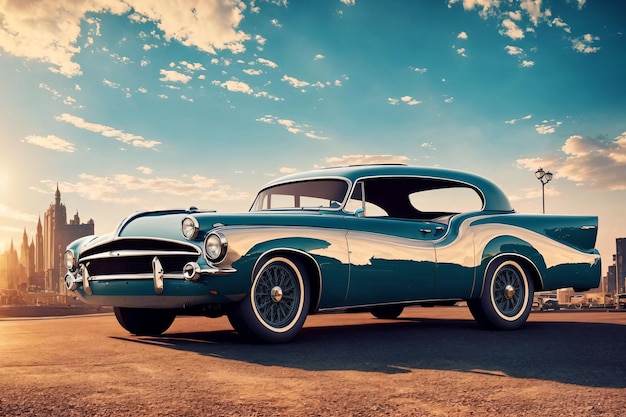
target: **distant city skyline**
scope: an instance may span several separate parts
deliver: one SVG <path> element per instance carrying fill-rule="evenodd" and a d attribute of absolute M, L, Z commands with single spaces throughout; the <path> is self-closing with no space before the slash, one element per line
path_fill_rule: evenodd
<path fill-rule="evenodd" d="M 63 295 L 67 293 L 63 278 L 66 272 L 63 255 L 66 247 L 69 243 L 80 237 L 94 234 L 95 221 L 91 218 L 83 224 L 77 211 L 73 216 L 67 216 L 67 207 L 63 204 L 60 190 L 56 188 L 53 201 L 38 220 L 36 234 L 29 236 L 24 228 L 21 242 L 16 243 L 11 241 L 9 249 L 0 253 L 0 290 L 19 290 L 16 300 L 22 298 L 26 291 L 52 293 Z"/>
<path fill-rule="evenodd" d="M 555 174 L 545 189 L 546 213 L 599 215 L 600 223 L 597 247 L 603 255 L 603 275 L 612 263 L 616 238 L 626 236 L 623 208 L 626 204 L 626 85 L 622 80 L 626 59 L 626 4 L 607 0 L 502 1 L 488 0 L 393 1 L 355 0 L 246 0 L 242 1 L 150 0 L 44 0 L 37 2 L 0 0 L 0 75 L 3 89 L 0 104 L 0 249 L 20 241 L 25 228 L 31 236 L 57 185 L 67 206 L 96 220 L 96 234 L 112 232 L 121 219 L 135 211 L 195 205 L 220 211 L 247 211 L 259 187 L 279 175 L 326 166 L 379 162 L 391 162 L 462 169 L 490 178 L 503 188 L 517 212 L 542 213 L 541 185 L 533 173 L 540 167 Z"/>

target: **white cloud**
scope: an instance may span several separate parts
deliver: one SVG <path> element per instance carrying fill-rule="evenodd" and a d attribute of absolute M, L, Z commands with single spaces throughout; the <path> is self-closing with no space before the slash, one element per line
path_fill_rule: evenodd
<path fill-rule="evenodd" d="M 621 191 L 626 190 L 626 132 L 624 132 L 611 141 L 575 135 L 569 137 L 565 142 L 561 150 L 563 154 L 541 158 L 531 158 L 519 159 L 517 163 L 518 167 L 535 171 L 539 166 L 550 167 L 551 171 L 558 173 L 558 178 L 563 178 L 575 182 L 579 185 L 588 185 L 593 188 Z"/>
<path fill-rule="evenodd" d="M 263 74 L 263 72 L 262 70 L 250 69 L 244 69 L 243 72 L 248 75 L 255 76 Z"/>
<path fill-rule="evenodd" d="M 195 7 L 189 7 L 188 0 L 173 0 L 165 2 L 158 0 L 88 0 L 78 2 L 74 0 L 42 0 L 36 1 L 4 0 L 2 8 L 3 12 L 0 22 L 0 46 L 9 54 L 50 64 L 49 70 L 70 77 L 81 75 L 81 66 L 73 60 L 74 56 L 81 52 L 81 47 L 76 44 L 81 31 L 81 25 L 84 20 L 89 24 L 97 24 L 97 20 L 85 18 L 87 14 L 108 13 L 119 15 L 135 10 L 128 18 L 134 22 L 142 22 L 153 21 L 163 33 L 166 42 L 174 40 L 186 46 L 193 47 L 213 55 L 218 50 L 228 50 L 234 53 L 245 51 L 244 42 L 250 39 L 250 35 L 237 29 L 243 17 L 244 3 L 239 1 L 221 0 L 206 2 L 195 2 Z M 95 29 L 92 34 L 99 37 L 99 30 Z"/>
<path fill-rule="evenodd" d="M 214 81 L 213 83 L 222 87 L 232 92 L 238 92 L 250 95 L 254 93 L 252 89 L 247 83 L 240 81 L 234 80 L 231 80 L 221 83 L 218 81 Z"/>
<path fill-rule="evenodd" d="M 532 118 L 532 114 L 531 116 L 530 114 L 518 119 L 513 119 L 505 121 L 506 124 L 514 124 L 521 120 L 528 120 Z"/>
<path fill-rule="evenodd" d="M 17 209 L 7 206 L 3 204 L 0 204 L 0 218 L 15 220 L 24 222 L 35 223 L 38 221 L 38 217 L 35 215 L 22 212 Z"/>
<path fill-rule="evenodd" d="M 544 16 L 541 10 L 542 0 L 522 0 L 520 4 L 521 9 L 525 10 L 529 16 L 532 23 L 537 27 L 539 20 Z"/>
<path fill-rule="evenodd" d="M 297 172 L 297 170 L 296 168 L 288 167 L 281 167 L 279 171 L 282 174 L 289 174 Z"/>
<path fill-rule="evenodd" d="M 545 120 L 540 124 L 536 124 L 535 126 L 535 130 L 540 134 L 551 134 L 555 133 L 556 128 L 562 124 L 562 122 L 561 121 L 555 122 L 554 120 L 550 121 Z"/>
<path fill-rule="evenodd" d="M 257 61 L 261 64 L 268 67 L 273 68 L 277 68 L 278 66 L 276 63 L 270 60 L 262 58 L 258 58 Z"/>
<path fill-rule="evenodd" d="M 284 75 L 280 80 L 289 83 L 292 87 L 297 88 L 302 88 L 310 85 L 310 83 L 306 81 L 302 81 L 290 76 L 286 75 Z"/>
<path fill-rule="evenodd" d="M 52 150 L 60 152 L 65 152 L 72 153 L 76 150 L 75 145 L 63 139 L 53 135 L 41 136 L 34 135 L 31 135 L 22 140 L 22 142 L 32 144 L 43 148 Z"/>
<path fill-rule="evenodd" d="M 524 51 L 521 47 L 508 45 L 504 47 L 506 48 L 505 49 L 509 55 L 521 55 L 525 52 Z"/>
<path fill-rule="evenodd" d="M 136 168 L 138 169 L 137 170 L 144 174 L 149 175 L 153 173 L 153 169 L 148 167 L 140 166 Z"/>
<path fill-rule="evenodd" d="M 73 125 L 78 128 L 100 134 L 105 137 L 112 138 L 135 147 L 144 148 L 155 148 L 162 143 L 160 142 L 152 140 L 147 140 L 141 136 L 124 132 L 120 130 L 104 125 L 88 122 L 79 117 L 64 113 L 59 116 L 55 117 L 55 120 L 65 122 Z"/>
<path fill-rule="evenodd" d="M 311 129 L 311 126 L 305 124 L 301 124 L 289 119 L 278 118 L 278 117 L 271 115 L 266 115 L 256 120 L 267 124 L 275 124 L 283 126 L 289 132 L 293 134 L 304 134 L 306 137 L 317 140 L 328 140 L 331 138 L 319 134 L 314 130 Z"/>
<path fill-rule="evenodd" d="M 467 57 L 466 50 L 465 48 L 460 48 L 456 49 L 457 54 L 458 54 L 463 57 Z"/>
<path fill-rule="evenodd" d="M 277 20 L 279 19 L 273 19 L 269 21 L 271 22 L 270 23 L 277 28 L 282 28 L 282 24 Z"/>
<path fill-rule="evenodd" d="M 416 105 L 421 103 L 421 101 L 419 101 L 410 96 L 404 96 L 400 98 L 401 101 L 410 106 Z"/>
<path fill-rule="evenodd" d="M 186 46 L 196 47 L 200 50 L 214 55 L 216 50 L 228 50 L 235 54 L 245 51 L 244 42 L 250 39 L 250 35 L 236 29 L 243 18 L 243 11 L 246 7 L 243 2 L 235 2 L 228 0 L 218 0 L 207 2 L 195 2 L 192 8 L 187 0 L 172 0 L 165 2 L 158 0 L 129 0 L 128 2 L 135 12 L 156 23 L 167 41 L 175 40 Z"/>
<path fill-rule="evenodd" d="M 181 83 L 186 84 L 190 81 L 192 77 L 185 74 L 180 73 L 176 71 L 170 70 L 161 69 L 159 73 L 163 76 L 158 80 L 165 82 L 177 82 Z"/>
<path fill-rule="evenodd" d="M 504 29 L 500 30 L 500 34 L 505 35 L 509 37 L 514 40 L 520 39 L 524 38 L 524 33 L 517 25 L 514 21 L 509 19 L 505 19 L 502 23 Z"/>
<path fill-rule="evenodd" d="M 387 163 L 405 164 L 409 162 L 409 158 L 405 156 L 387 155 L 369 155 L 358 154 L 354 155 L 344 155 L 340 157 L 326 157 L 325 162 L 330 166 L 364 165 L 365 164 L 383 164 Z"/>
<path fill-rule="evenodd" d="M 110 176 L 101 177 L 91 174 L 81 173 L 77 182 L 65 182 L 58 184 L 64 193 L 75 193 L 89 200 L 121 204 L 138 204 L 141 196 L 137 194 L 143 192 L 154 194 L 187 197 L 191 195 L 203 201 L 212 201 L 216 200 L 229 201 L 247 200 L 249 197 L 247 193 L 234 191 L 229 185 L 223 184 L 220 180 L 208 178 L 200 175 L 184 176 L 180 178 L 147 178 L 124 174 L 117 174 Z M 49 188 L 56 185 L 54 181 L 48 180 L 41 181 Z"/>
<path fill-rule="evenodd" d="M 578 38 L 572 39 L 573 49 L 578 52 L 587 54 L 590 53 L 594 53 L 600 50 L 600 47 L 592 46 L 593 42 L 600 40 L 600 38 L 596 36 L 590 34 L 586 34 L 583 36 Z"/>
<path fill-rule="evenodd" d="M 207 69 L 200 63 L 191 63 L 187 61 L 180 61 L 179 64 L 182 68 L 189 72 L 204 71 Z"/>
<path fill-rule="evenodd" d="M 465 10 L 471 10 L 475 8 L 483 8 L 479 13 L 483 18 L 487 17 L 491 12 L 492 9 L 497 9 L 499 6 L 500 0 L 462 0 L 462 3 Z M 448 0 L 449 7 L 454 4 L 461 0 Z"/>
<path fill-rule="evenodd" d="M 320 60 L 325 59 L 325 56 L 321 54 L 316 54 L 314 58 L 314 60 Z"/>
<path fill-rule="evenodd" d="M 532 67 L 535 65 L 535 62 L 531 60 L 522 60 L 521 64 L 520 65 L 525 68 Z"/>
<path fill-rule="evenodd" d="M 391 97 L 387 99 L 388 103 L 392 105 L 397 105 L 402 103 L 411 106 L 417 105 L 423 103 L 420 101 L 415 99 L 411 96 L 406 95 L 399 98 L 391 98 Z"/>
<path fill-rule="evenodd" d="M 458 40 L 459 39 L 465 40 L 468 39 L 468 36 L 466 32 L 464 31 L 460 32 L 457 36 Z"/>
<path fill-rule="evenodd" d="M 340 0 L 342 3 L 348 6 L 354 6 L 356 2 L 356 0 Z"/>
<path fill-rule="evenodd" d="M 408 67 L 413 71 L 422 74 L 427 72 L 427 68 L 412 67 Z"/>

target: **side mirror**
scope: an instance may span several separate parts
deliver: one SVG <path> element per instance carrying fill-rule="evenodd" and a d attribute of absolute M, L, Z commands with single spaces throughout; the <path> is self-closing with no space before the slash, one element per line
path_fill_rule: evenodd
<path fill-rule="evenodd" d="M 365 210 L 362 208 L 357 208 L 354 212 L 354 216 L 358 218 L 366 217 L 365 216 Z"/>

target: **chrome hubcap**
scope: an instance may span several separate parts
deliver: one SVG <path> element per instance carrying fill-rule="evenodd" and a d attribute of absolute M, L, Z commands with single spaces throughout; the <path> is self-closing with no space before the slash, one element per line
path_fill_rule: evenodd
<path fill-rule="evenodd" d="M 506 298 L 511 299 L 515 294 L 515 288 L 511 285 L 507 285 L 504 290 L 504 294 Z"/>
<path fill-rule="evenodd" d="M 272 288 L 270 293 L 271 297 L 274 302 L 279 302 L 281 301 L 283 297 L 283 293 L 282 289 L 278 286 L 276 286 Z"/>

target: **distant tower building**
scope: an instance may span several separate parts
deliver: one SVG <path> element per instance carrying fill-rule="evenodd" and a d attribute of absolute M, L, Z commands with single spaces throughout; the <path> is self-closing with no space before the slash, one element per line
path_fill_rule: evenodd
<path fill-rule="evenodd" d="M 625 286 L 626 276 L 626 238 L 617 238 L 616 241 L 616 270 L 617 290 L 621 293 L 626 292 Z"/>
<path fill-rule="evenodd" d="M 25 229 L 24 229 L 22 242 L 20 250 L 20 258 L 19 260 L 26 273 L 18 278 L 18 288 L 25 290 L 28 286 L 29 278 L 30 274 L 30 270 L 29 266 L 32 259 L 29 252 L 30 246 L 28 240 L 28 236 Z"/>
<path fill-rule="evenodd" d="M 94 222 L 91 218 L 86 224 L 80 224 L 80 219 L 77 213 L 69 224 L 67 222 L 67 215 L 65 205 L 61 203 L 61 194 L 57 185 L 54 204 L 51 204 L 44 216 L 44 228 L 43 232 L 44 248 L 44 287 L 46 291 L 61 292 L 65 292 L 65 287 L 61 284 L 65 271 L 63 257 L 66 246 L 74 240 L 81 237 L 94 234 Z"/>
<path fill-rule="evenodd" d="M 34 259 L 35 269 L 35 273 L 45 273 L 44 256 L 44 246 L 43 229 L 41 221 L 41 217 L 39 217 L 37 227 L 35 241 L 35 255 Z"/>
<path fill-rule="evenodd" d="M 7 275 L 7 288 L 13 290 L 17 289 L 18 285 L 19 274 L 19 265 L 17 252 L 14 247 L 13 240 L 11 240 L 10 248 L 6 255 Z"/>
<path fill-rule="evenodd" d="M 607 288 L 606 292 L 609 293 L 613 294 L 617 292 L 616 271 L 616 265 L 610 265 L 608 266 L 607 277 Z"/>

